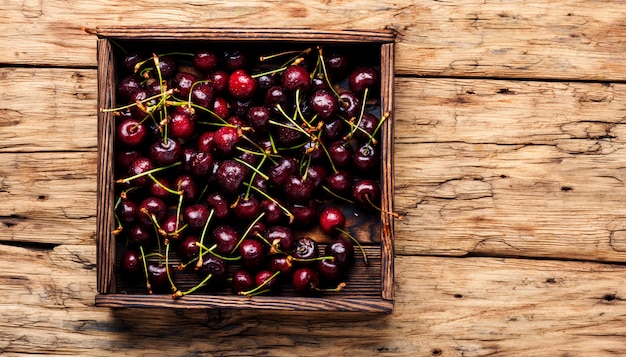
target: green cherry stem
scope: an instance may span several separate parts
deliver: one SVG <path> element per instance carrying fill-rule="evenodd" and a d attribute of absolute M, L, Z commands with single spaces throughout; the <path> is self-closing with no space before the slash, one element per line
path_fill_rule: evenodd
<path fill-rule="evenodd" d="M 363 257 L 364 264 L 367 266 L 369 265 L 368 259 L 365 251 L 363 247 L 357 239 L 348 232 L 346 230 L 339 228 L 334 228 L 338 231 L 342 233 L 348 237 L 357 245 L 361 252 Z"/>
<path fill-rule="evenodd" d="M 179 165 L 182 163 L 179 161 L 170 165 L 162 167 L 160 167 L 140 173 L 140 174 L 135 175 L 122 179 L 120 179 L 116 180 L 116 183 L 127 183 L 135 179 L 145 176 L 171 168 Z"/>

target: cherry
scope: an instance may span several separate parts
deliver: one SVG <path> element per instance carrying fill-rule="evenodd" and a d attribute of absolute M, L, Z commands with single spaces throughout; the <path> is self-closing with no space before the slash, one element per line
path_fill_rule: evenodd
<path fill-rule="evenodd" d="M 141 256 L 136 250 L 130 249 L 124 253 L 121 259 L 121 267 L 124 272 L 130 277 L 134 277 L 138 275 L 142 270 Z"/>
<path fill-rule="evenodd" d="M 289 275 L 293 272 L 293 261 L 287 255 L 281 254 L 273 254 L 270 258 L 269 264 L 268 264 L 270 272 L 280 272 L 280 276 Z"/>
<path fill-rule="evenodd" d="M 148 135 L 148 132 L 145 126 L 135 119 L 129 118 L 120 123 L 117 127 L 116 133 L 116 137 L 120 142 L 129 147 L 136 147 L 142 144 L 146 139 Z"/>
<path fill-rule="evenodd" d="M 283 87 L 288 91 L 292 91 L 299 90 L 305 92 L 309 90 L 310 86 L 310 78 L 309 73 L 303 66 L 295 65 L 290 65 L 285 70 L 282 75 L 281 80 Z"/>
<path fill-rule="evenodd" d="M 271 113 L 267 107 L 263 106 L 254 106 L 249 108 L 247 115 L 249 125 L 257 132 L 261 133 L 266 132 L 268 128 L 268 124 L 271 116 Z"/>
<path fill-rule="evenodd" d="M 295 173 L 298 168 L 298 163 L 294 158 L 287 156 L 283 156 L 273 165 L 268 169 L 268 175 L 270 183 L 281 188 L 286 181 L 288 177 Z"/>
<path fill-rule="evenodd" d="M 371 67 L 367 66 L 361 66 L 354 70 L 350 75 L 348 80 L 348 84 L 351 90 L 356 93 L 362 93 L 366 88 L 372 90 L 376 89 L 380 84 L 380 76 L 377 70 Z"/>
<path fill-rule="evenodd" d="M 312 181 L 304 178 L 299 175 L 290 175 L 284 183 L 283 187 L 283 191 L 287 199 L 293 202 L 301 203 L 309 200 L 312 196 L 315 187 Z"/>
<path fill-rule="evenodd" d="M 166 292 L 170 286 L 168 275 L 168 269 L 170 277 L 174 275 L 174 270 L 170 267 L 163 264 L 150 263 L 147 266 L 149 286 L 149 292 Z"/>
<path fill-rule="evenodd" d="M 193 74 L 188 72 L 179 72 L 174 75 L 172 82 L 172 86 L 179 92 L 179 96 L 183 99 L 185 99 L 189 96 L 191 89 L 195 82 L 196 82 L 200 79 Z"/>
<path fill-rule="evenodd" d="M 219 59 L 218 55 L 214 52 L 209 50 L 198 50 L 194 55 L 193 60 L 193 64 L 196 69 L 203 72 L 207 72 L 215 69 L 219 64 Z"/>
<path fill-rule="evenodd" d="M 379 125 L 379 119 L 374 115 L 370 113 L 364 113 L 363 117 L 359 120 L 358 125 L 358 129 L 356 129 L 354 133 L 354 137 L 358 140 L 363 141 L 368 141 L 371 139 Z"/>
<path fill-rule="evenodd" d="M 210 280 L 212 284 L 211 286 L 215 288 L 216 287 L 225 280 L 227 273 L 227 267 L 226 262 L 222 259 L 213 255 L 209 254 L 203 257 L 202 265 L 199 272 L 211 275 Z"/>
<path fill-rule="evenodd" d="M 183 238 L 178 246 L 178 253 L 183 260 L 187 261 L 192 259 L 198 256 L 200 248 L 197 244 L 200 240 L 194 235 L 188 235 Z"/>
<path fill-rule="evenodd" d="M 290 211 L 294 217 L 293 221 L 295 225 L 306 226 L 316 221 L 317 217 L 317 202 L 314 198 L 308 201 L 303 203 L 296 203 L 290 207 Z"/>
<path fill-rule="evenodd" d="M 246 100 L 252 98 L 256 90 L 257 82 L 250 75 L 246 70 L 242 69 L 238 69 L 233 72 L 229 77 L 228 88 L 229 93 L 236 99 L 241 100 Z"/>
<path fill-rule="evenodd" d="M 255 283 L 253 278 L 251 274 L 247 271 L 243 269 L 238 269 L 233 273 L 232 280 L 232 292 L 236 294 L 245 291 L 249 290 L 253 288 Z"/>
<path fill-rule="evenodd" d="M 274 200 L 267 199 L 263 199 L 260 203 L 262 209 L 264 213 L 264 217 L 263 218 L 266 223 L 270 225 L 274 225 L 279 224 L 285 221 L 287 217 L 286 216 L 281 208 L 280 209 L 279 203 Z"/>
<path fill-rule="evenodd" d="M 307 175 L 307 179 L 311 181 L 315 189 L 321 186 L 322 183 L 327 179 L 328 175 L 327 170 L 323 166 L 319 165 L 312 165 L 308 167 L 306 175 Z"/>
<path fill-rule="evenodd" d="M 155 168 L 150 158 L 139 157 L 131 162 L 128 169 L 128 172 L 131 177 L 134 176 L 143 174 Z M 139 186 L 144 186 L 148 185 L 151 181 L 146 175 L 135 178 L 132 183 Z"/>
<path fill-rule="evenodd" d="M 341 196 L 345 194 L 349 194 L 352 187 L 353 181 L 352 176 L 348 170 L 341 169 L 330 175 L 326 178 L 326 184 L 329 189 L 334 193 Z"/>
<path fill-rule="evenodd" d="M 380 161 L 380 155 L 377 150 L 375 146 L 368 144 L 363 144 L 358 147 L 353 156 L 353 165 L 355 168 L 363 173 L 370 173 L 378 172 Z"/>
<path fill-rule="evenodd" d="M 224 220 L 230 216 L 231 209 L 227 199 L 224 195 L 216 191 L 209 194 L 206 199 L 206 203 L 210 208 L 214 210 L 214 215 L 216 219 L 220 220 Z"/>
<path fill-rule="evenodd" d="M 294 242 L 293 256 L 299 263 L 305 264 L 310 263 L 315 260 L 314 259 L 319 257 L 319 250 L 317 242 L 311 238 L 306 236 L 302 236 Z"/>
<path fill-rule="evenodd" d="M 247 221 L 253 220 L 254 218 L 258 216 L 262 208 L 260 203 L 256 197 L 252 195 L 245 197 L 245 194 L 241 194 L 238 199 L 232 208 L 234 213 L 236 217 L 242 220 Z"/>
<path fill-rule="evenodd" d="M 115 159 L 116 163 L 121 167 L 122 171 L 128 171 L 131 162 L 141 157 L 142 154 L 138 151 L 134 149 L 130 149 L 126 150 L 122 149 L 122 150 L 117 151 Z"/>
<path fill-rule="evenodd" d="M 319 277 L 317 272 L 311 268 L 307 267 L 302 267 L 297 269 L 293 272 L 292 279 L 292 284 L 294 291 L 298 294 L 307 295 L 311 295 L 318 292 L 319 286 Z"/>
<path fill-rule="evenodd" d="M 268 227 L 265 236 L 268 242 L 270 242 L 275 249 L 281 252 L 289 253 L 293 249 L 294 243 L 294 237 L 293 232 L 290 227 L 279 225 Z"/>
<path fill-rule="evenodd" d="M 247 269 L 258 270 L 265 261 L 266 253 L 263 244 L 259 241 L 255 239 L 251 238 L 244 238 L 239 246 L 238 250 L 241 257 L 241 261 L 243 266 Z"/>
<path fill-rule="evenodd" d="M 153 197 L 147 197 L 139 203 L 137 207 L 136 220 L 141 224 L 145 226 L 152 226 L 153 224 L 152 216 L 153 214 L 157 222 L 160 222 L 165 216 L 167 212 L 167 206 L 164 201 L 159 198 Z"/>
<path fill-rule="evenodd" d="M 244 165 L 234 160 L 228 159 L 221 162 L 215 175 L 218 183 L 224 192 L 229 195 L 233 196 L 237 195 L 243 185 L 243 183 L 246 179 L 248 170 Z"/>
<path fill-rule="evenodd" d="M 179 239 L 179 230 L 182 229 L 183 225 L 175 214 L 169 214 L 163 221 L 160 225 L 161 229 L 159 233 L 165 236 L 166 239 L 170 238 Z"/>
<path fill-rule="evenodd" d="M 213 103 L 212 110 L 218 117 L 223 119 L 227 118 L 230 114 L 230 110 L 229 106 L 228 101 L 222 97 L 216 97 Z"/>
<path fill-rule="evenodd" d="M 152 239 L 154 230 L 150 227 L 148 227 L 138 224 L 132 225 L 128 231 L 128 237 L 130 241 L 138 245 L 143 246 L 147 246 L 151 244 Z"/>
<path fill-rule="evenodd" d="M 339 113 L 343 115 L 347 119 L 351 118 L 356 117 L 361 109 L 361 102 L 359 97 L 352 92 L 348 91 L 343 91 L 340 95 Z"/>
<path fill-rule="evenodd" d="M 116 213 L 121 222 L 126 223 L 130 223 L 134 222 L 137 209 L 137 204 L 129 199 L 122 199 L 119 203 L 116 208 Z"/>
<path fill-rule="evenodd" d="M 144 60 L 143 56 L 135 52 L 134 52 L 126 54 L 123 58 L 123 62 L 122 67 L 128 72 L 133 72 L 135 71 L 135 67 L 136 65 Z"/>
<path fill-rule="evenodd" d="M 182 156 L 182 149 L 181 145 L 179 141 L 173 138 L 169 138 L 166 140 L 159 140 L 153 143 L 150 147 L 150 157 L 156 164 L 165 166 L 170 165 L 179 160 Z"/>
<path fill-rule="evenodd" d="M 220 154 L 226 156 L 232 155 L 234 148 L 241 142 L 241 138 L 236 128 L 229 126 L 223 126 L 218 129 L 215 133 L 213 139 L 213 146 L 216 151 Z"/>
<path fill-rule="evenodd" d="M 354 249 L 353 245 L 351 241 L 343 237 L 339 237 L 325 247 L 325 255 L 333 257 L 336 264 L 343 267 L 347 267 L 353 263 L 354 255 Z"/>
<path fill-rule="evenodd" d="M 271 110 L 274 114 L 278 114 L 281 112 L 277 109 L 278 105 L 284 109 L 288 105 L 289 101 L 289 96 L 285 89 L 281 86 L 276 85 L 269 88 L 265 95 L 264 101 L 264 105 Z"/>
<path fill-rule="evenodd" d="M 310 101 L 311 109 L 316 113 L 323 119 L 327 119 L 336 113 L 339 107 L 339 103 L 335 95 L 329 91 L 322 89 L 317 89 L 310 97 Z"/>
<path fill-rule="evenodd" d="M 226 71 L 222 70 L 216 70 L 209 73 L 206 77 L 207 80 L 209 80 L 216 94 L 222 95 L 226 93 L 228 89 L 229 75 Z"/>
<path fill-rule="evenodd" d="M 193 176 L 206 176 L 212 174 L 213 157 L 210 153 L 201 151 L 199 152 L 193 152 L 190 159 L 190 170 Z"/>
<path fill-rule="evenodd" d="M 152 103 L 147 103 L 146 100 L 149 96 L 148 92 L 144 89 L 140 89 L 133 92 L 130 96 L 128 103 L 134 103 L 141 102 L 143 107 L 148 104 L 154 104 Z M 141 106 L 136 105 L 129 108 L 130 113 L 132 117 L 138 120 L 141 120 L 147 116 L 146 112 L 142 108 Z"/>
<path fill-rule="evenodd" d="M 338 264 L 334 260 L 330 259 L 323 259 L 318 261 L 316 265 L 315 270 L 318 274 L 320 279 L 325 282 L 334 283 L 338 282 L 342 277 L 344 272 Z"/>
<path fill-rule="evenodd" d="M 295 146 L 300 143 L 301 143 L 304 138 L 304 134 L 296 128 L 295 124 L 290 122 L 286 122 L 276 128 L 277 135 L 275 139 L 282 146 L 287 148 Z"/>
<path fill-rule="evenodd" d="M 276 84 L 276 80 L 275 79 L 276 77 L 270 74 L 265 74 L 260 76 L 256 77 L 258 89 L 264 92 L 265 92 L 270 88 Z"/>
<path fill-rule="evenodd" d="M 195 180 L 189 175 L 183 174 L 178 177 L 175 182 L 174 185 L 177 191 L 182 191 L 184 199 L 188 202 L 192 202 L 195 201 L 199 194 L 199 189 L 197 184 Z"/>
<path fill-rule="evenodd" d="M 381 192 L 380 187 L 374 180 L 366 179 L 362 179 L 354 184 L 352 191 L 352 196 L 356 203 L 357 203 L 363 207 L 378 207 L 380 199 Z"/>
<path fill-rule="evenodd" d="M 325 233 L 330 234 L 337 233 L 338 228 L 343 228 L 345 224 L 345 217 L 342 211 L 338 207 L 334 206 L 328 206 L 323 208 L 319 215 L 319 223 L 320 227 Z"/>
<path fill-rule="evenodd" d="M 342 141 L 335 141 L 328 146 L 327 150 L 331 160 L 333 164 L 337 167 L 346 167 L 352 162 L 353 150 L 351 146 Z"/>
<path fill-rule="evenodd" d="M 226 67 L 228 70 L 232 71 L 240 69 L 247 67 L 248 61 L 246 54 L 238 50 L 229 50 L 224 52 L 223 56 Z"/>
<path fill-rule="evenodd" d="M 160 177 L 155 179 L 148 185 L 149 189 L 149 193 L 151 196 L 159 198 L 163 200 L 168 200 L 172 197 L 172 193 L 167 190 L 172 188 L 171 184 L 168 179 Z"/>
<path fill-rule="evenodd" d="M 327 141 L 336 141 L 342 139 L 346 131 L 346 125 L 344 121 L 340 118 L 334 118 L 336 119 L 331 119 L 324 122 L 322 129 L 322 137 Z"/>
<path fill-rule="evenodd" d="M 134 74 L 125 77 L 120 80 L 117 86 L 117 94 L 121 100 L 126 101 L 130 99 L 132 94 L 142 88 L 141 83 L 141 77 Z"/>
<path fill-rule="evenodd" d="M 204 227 L 210 215 L 210 211 L 208 207 L 204 204 L 195 204 L 186 207 L 184 211 L 184 220 L 190 228 L 199 230 Z"/>
<path fill-rule="evenodd" d="M 195 121 L 187 114 L 178 112 L 174 112 L 171 116 L 168 122 L 168 126 L 169 132 L 173 137 L 181 139 L 187 139 L 191 137 L 194 133 L 195 127 Z"/>
<path fill-rule="evenodd" d="M 196 145 L 198 150 L 208 153 L 212 152 L 213 148 L 214 131 L 208 131 L 200 134 L 197 139 Z"/>
<path fill-rule="evenodd" d="M 333 52 L 325 57 L 326 67 L 329 73 L 333 74 L 337 77 L 343 76 L 347 73 L 349 69 L 350 63 L 349 59 L 344 54 Z"/>
<path fill-rule="evenodd" d="M 233 227 L 229 225 L 222 224 L 214 228 L 211 235 L 214 241 L 217 246 L 218 253 L 223 254 L 228 254 L 232 252 L 235 248 L 241 238 L 239 232 Z"/>
<path fill-rule="evenodd" d="M 161 73 L 162 78 L 166 79 L 171 77 L 176 72 L 177 66 L 177 62 L 174 56 L 168 55 L 167 56 L 163 56 L 159 58 L 159 69 Z M 155 72 L 155 76 L 156 78 L 156 74 Z"/>
<path fill-rule="evenodd" d="M 269 270 L 260 270 L 255 276 L 255 285 L 263 289 L 263 291 L 268 290 L 273 290 L 278 284 L 278 279 L 276 279 L 275 273 Z"/>
<path fill-rule="evenodd" d="M 210 108 L 215 97 L 215 91 L 214 87 L 210 84 L 205 82 L 196 83 L 191 90 L 191 100 L 193 103 L 205 108 Z"/>

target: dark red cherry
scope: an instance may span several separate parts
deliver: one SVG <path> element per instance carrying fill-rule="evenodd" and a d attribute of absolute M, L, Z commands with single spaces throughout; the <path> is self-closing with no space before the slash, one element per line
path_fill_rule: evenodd
<path fill-rule="evenodd" d="M 169 275 L 173 277 L 174 275 L 174 270 L 171 266 L 167 267 L 163 264 L 160 265 L 156 263 L 149 263 L 147 266 L 148 275 L 148 279 L 150 283 L 152 291 L 159 293 L 167 292 L 171 286 L 169 282 L 168 273 L 169 269 Z"/>
<path fill-rule="evenodd" d="M 351 90 L 356 93 L 362 93 L 368 87 L 370 91 L 375 90 L 380 86 L 380 76 L 379 72 L 375 69 L 371 67 L 367 66 L 361 66 L 353 71 L 350 76 L 348 80 L 348 84 Z"/>
<path fill-rule="evenodd" d="M 235 214 L 235 216 L 241 220 L 248 221 L 252 220 L 257 217 L 260 213 L 262 208 L 260 203 L 255 196 L 251 195 L 245 198 L 245 194 L 241 194 L 236 202 L 236 203 L 232 209 Z"/>
<path fill-rule="evenodd" d="M 124 101 L 128 101 L 133 93 L 142 88 L 141 83 L 142 79 L 137 75 L 133 74 L 125 77 L 120 80 L 117 86 L 117 93 L 119 100 Z"/>
<path fill-rule="evenodd" d="M 130 177 L 142 174 L 151 170 L 154 169 L 154 165 L 150 159 L 142 157 L 139 157 L 131 162 L 128 169 L 128 173 Z M 145 186 L 149 184 L 152 180 L 146 175 L 137 178 L 132 181 L 132 184 L 138 186 Z"/>
<path fill-rule="evenodd" d="M 344 116 L 345 119 L 349 119 L 357 117 L 360 112 L 361 108 L 361 101 L 359 97 L 352 92 L 348 91 L 343 91 L 340 95 L 339 113 Z"/>
<path fill-rule="evenodd" d="M 345 217 L 341 209 L 335 206 L 328 206 L 323 208 L 319 215 L 319 223 L 320 227 L 324 232 L 328 234 L 332 234 L 337 233 L 337 228 L 342 229 L 345 225 Z"/>
<path fill-rule="evenodd" d="M 233 273 L 232 282 L 232 292 L 235 294 L 245 291 L 247 291 L 253 288 L 255 284 L 253 276 L 247 271 L 242 269 L 238 269 Z"/>
<path fill-rule="evenodd" d="M 271 110 L 274 114 L 280 114 L 280 112 L 277 108 L 279 105 L 284 111 L 289 104 L 289 95 L 282 86 L 273 86 L 268 89 L 265 95 L 264 105 Z"/>
<path fill-rule="evenodd" d="M 342 169 L 330 175 L 326 178 L 326 186 L 334 193 L 340 196 L 343 196 L 349 194 L 352 187 L 353 181 L 352 176 L 348 170 L 344 170 Z"/>
<path fill-rule="evenodd" d="M 283 73 L 281 79 L 283 87 L 288 91 L 294 91 L 298 89 L 303 92 L 309 91 L 310 85 L 310 78 L 309 73 L 303 66 L 295 65 L 290 65 Z"/>
<path fill-rule="evenodd" d="M 285 180 L 283 187 L 283 191 L 286 198 L 292 202 L 300 203 L 308 201 L 312 197 L 315 187 L 313 183 L 310 179 L 306 179 L 299 175 L 291 175 Z"/>
<path fill-rule="evenodd" d="M 297 294 L 306 295 L 312 295 L 318 292 L 319 286 L 319 278 L 318 274 L 314 269 L 307 267 L 303 267 L 295 270 L 292 276 L 292 285 L 294 290 Z"/>
<path fill-rule="evenodd" d="M 207 205 L 214 210 L 214 215 L 216 219 L 220 220 L 224 220 L 230 216 L 231 209 L 228 200 L 222 193 L 216 191 L 211 193 L 207 195 L 206 201 Z"/>
<path fill-rule="evenodd" d="M 244 68 L 248 65 L 248 58 L 245 53 L 238 50 L 229 50 L 224 52 L 223 56 L 225 65 L 228 70 L 233 71 Z"/>
<path fill-rule="evenodd" d="M 165 201 L 170 199 L 173 195 L 165 188 L 171 189 L 172 187 L 171 182 L 167 178 L 161 177 L 157 177 L 149 183 L 148 187 L 149 189 L 149 194 L 154 197 L 157 197 Z"/>
<path fill-rule="evenodd" d="M 250 75 L 246 70 L 242 69 L 238 69 L 233 72 L 229 77 L 228 88 L 229 92 L 235 99 L 242 100 L 246 100 L 252 98 L 256 90 L 257 82 Z"/>
<path fill-rule="evenodd" d="M 172 87 L 178 91 L 178 97 L 186 100 L 189 96 L 193 84 L 199 80 L 197 76 L 191 73 L 187 72 L 179 72 L 174 75 L 172 82 Z"/>
<path fill-rule="evenodd" d="M 123 67 L 127 72 L 132 73 L 135 71 L 135 67 L 138 63 L 142 62 L 145 58 L 139 54 L 135 52 L 134 52 L 126 54 L 123 58 Z"/>
<path fill-rule="evenodd" d="M 288 253 L 293 249 L 294 243 L 294 236 L 293 232 L 290 227 L 279 225 L 269 227 L 266 231 L 265 238 L 274 246 L 280 251 Z"/>
<path fill-rule="evenodd" d="M 200 134 L 198 137 L 196 144 L 197 149 L 203 152 L 210 153 L 211 153 L 213 149 L 213 145 L 214 133 L 213 131 L 208 131 Z"/>
<path fill-rule="evenodd" d="M 358 147 L 353 156 L 353 166 L 359 171 L 363 173 L 374 173 L 379 171 L 380 165 L 380 156 L 376 147 L 372 145 L 368 144 L 363 144 Z"/>
<path fill-rule="evenodd" d="M 177 239 L 180 237 L 179 230 L 183 227 L 183 223 L 178 219 L 176 215 L 172 214 L 166 216 L 166 217 L 160 225 L 161 229 L 160 234 L 165 234 L 169 238 Z"/>
<path fill-rule="evenodd" d="M 235 147 L 240 143 L 241 139 L 237 130 L 235 127 L 227 126 L 221 126 L 215 133 L 213 139 L 213 146 L 216 151 L 220 154 L 225 156 L 232 155 Z"/>
<path fill-rule="evenodd" d="M 178 253 L 183 261 L 188 261 L 198 256 L 200 248 L 197 244 L 200 240 L 194 235 L 186 235 L 181 241 L 178 246 Z"/>
<path fill-rule="evenodd" d="M 116 208 L 116 213 L 118 217 L 122 223 L 131 223 L 135 220 L 137 207 L 137 204 L 133 201 L 129 199 L 122 199 L 119 203 Z"/>
<path fill-rule="evenodd" d="M 234 160 L 227 159 L 221 162 L 215 174 L 216 179 L 223 191 L 225 193 L 233 196 L 238 194 L 243 185 L 243 183 L 246 179 L 248 175 L 248 169 L 242 164 Z"/>
<path fill-rule="evenodd" d="M 325 255 L 329 256 L 333 256 L 335 263 L 342 267 L 346 267 L 352 264 L 354 259 L 354 247 L 351 240 L 343 237 L 340 237 L 335 240 L 327 245 L 325 249 Z"/>
<path fill-rule="evenodd" d="M 190 172 L 195 176 L 206 176 L 212 174 L 213 157 L 210 153 L 202 151 L 197 152 L 193 152 L 190 159 Z"/>
<path fill-rule="evenodd" d="M 242 264 L 245 268 L 250 269 L 256 270 L 260 268 L 265 261 L 266 257 L 266 252 L 263 243 L 255 239 L 249 238 L 244 238 L 240 245 L 238 249 L 241 259 Z"/>
<path fill-rule="evenodd" d="M 206 79 L 209 80 L 216 93 L 222 95 L 226 93 L 228 89 L 229 75 L 226 71 L 220 70 L 216 70 L 211 72 L 207 75 Z"/>
<path fill-rule="evenodd" d="M 334 94 L 327 90 L 319 89 L 314 92 L 310 97 L 310 105 L 312 110 L 319 115 L 320 118 L 325 119 L 329 118 L 337 112 L 339 105 L 337 98 Z"/>
<path fill-rule="evenodd" d="M 290 275 L 293 271 L 293 263 L 291 259 L 287 256 L 283 254 L 275 254 L 270 257 L 270 260 L 268 265 L 270 271 L 274 273 L 276 272 L 280 272 L 280 276 Z"/>
<path fill-rule="evenodd" d="M 264 92 L 276 84 L 276 77 L 270 74 L 266 74 L 260 76 L 256 78 L 257 82 L 257 85 L 258 89 Z"/>
<path fill-rule="evenodd" d="M 121 259 L 121 266 L 125 274 L 130 277 L 134 277 L 140 275 L 143 269 L 143 264 L 141 259 L 141 255 L 135 250 L 131 249 L 125 252 Z"/>
<path fill-rule="evenodd" d="M 144 89 L 139 89 L 131 94 L 128 103 L 136 103 L 138 102 L 142 104 L 144 108 L 148 105 L 153 103 L 146 101 L 149 96 L 148 92 Z M 149 115 L 141 108 L 143 107 L 136 105 L 129 108 L 132 117 L 140 121 Z"/>
<path fill-rule="evenodd" d="M 262 133 L 266 132 L 268 128 L 268 124 L 271 117 L 271 112 L 267 107 L 263 106 L 254 106 L 249 108 L 247 115 L 249 125 L 257 132 Z"/>
<path fill-rule="evenodd" d="M 378 207 L 380 203 L 381 193 L 380 187 L 376 181 L 368 179 L 362 179 L 354 184 L 352 191 L 352 196 L 355 202 L 360 205 L 364 207 Z"/>
<path fill-rule="evenodd" d="M 293 257 L 300 263 L 304 264 L 308 264 L 312 263 L 313 259 L 319 257 L 319 250 L 317 242 L 311 238 L 306 236 L 302 236 L 294 242 Z"/>
<path fill-rule="evenodd" d="M 378 128 L 379 120 L 377 117 L 370 113 L 364 113 L 363 117 L 362 117 L 358 123 L 358 129 L 354 132 L 354 136 L 357 140 L 364 141 L 370 141 L 370 139 L 374 134 L 375 130 Z"/>
<path fill-rule="evenodd" d="M 276 163 L 269 168 L 268 173 L 270 183 L 281 188 L 286 181 L 288 177 L 295 173 L 298 168 L 298 163 L 294 158 L 287 156 L 282 156 Z"/>
<path fill-rule="evenodd" d="M 145 126 L 135 119 L 129 118 L 120 123 L 117 127 L 116 133 L 116 137 L 120 142 L 129 147 L 136 147 L 140 145 L 145 141 L 148 136 L 148 132 Z"/>
<path fill-rule="evenodd" d="M 290 210 L 294 217 L 294 223 L 301 226 L 306 226 L 316 221 L 317 217 L 317 202 L 313 199 L 303 203 L 298 203 L 291 205 Z"/>
<path fill-rule="evenodd" d="M 199 230 L 203 229 L 210 215 L 210 211 L 208 207 L 204 204 L 195 204 L 186 207 L 183 214 L 184 220 L 190 228 L 194 229 Z"/>
<path fill-rule="evenodd" d="M 334 118 L 336 119 L 331 119 L 324 122 L 322 129 L 322 136 L 326 142 L 331 142 L 341 140 L 346 133 L 347 129 L 346 123 L 340 118 Z"/>
<path fill-rule="evenodd" d="M 166 216 L 167 212 L 167 206 L 165 202 L 159 198 L 153 197 L 147 197 L 139 203 L 137 207 L 136 218 L 139 223 L 145 226 L 153 226 L 153 221 L 151 217 L 153 215 L 157 222 L 159 222 Z"/>
<path fill-rule="evenodd" d="M 260 203 L 262 209 L 265 214 L 263 218 L 265 222 L 269 225 L 274 225 L 279 224 L 285 221 L 287 217 L 283 211 L 275 200 L 263 199 Z"/>
<path fill-rule="evenodd" d="M 115 160 L 122 170 L 128 171 L 130 164 L 135 160 L 141 157 L 142 155 L 138 150 L 132 149 L 125 150 L 121 149 L 117 151 Z"/>
<path fill-rule="evenodd" d="M 162 78 L 167 79 L 173 76 L 177 69 L 177 62 L 174 56 L 168 55 L 166 56 L 161 56 L 159 59 L 159 67 L 161 74 Z M 154 76 L 159 77 L 155 71 Z"/>
<path fill-rule="evenodd" d="M 208 50 L 198 50 L 194 55 L 193 60 L 193 64 L 196 69 L 203 72 L 207 72 L 215 69 L 219 64 L 219 56 L 215 52 Z"/>
<path fill-rule="evenodd" d="M 344 76 L 349 71 L 350 62 L 347 56 L 341 53 L 334 52 L 329 54 L 325 57 L 326 70 L 336 78 Z"/>
<path fill-rule="evenodd" d="M 316 189 L 325 181 L 328 175 L 326 168 L 323 167 L 325 166 L 317 165 L 311 165 L 307 170 L 307 179 L 311 181 Z"/>
<path fill-rule="evenodd" d="M 216 97 L 213 103 L 212 110 L 212 112 L 220 118 L 225 120 L 230 114 L 230 110 L 228 102 L 225 98 L 221 97 Z"/>
<path fill-rule="evenodd" d="M 128 230 L 128 237 L 129 241 L 137 245 L 144 246 L 152 245 L 150 244 L 152 243 L 154 228 L 145 226 L 138 224 L 133 224 Z"/>
<path fill-rule="evenodd" d="M 339 168 L 347 167 L 352 162 L 353 150 L 351 146 L 347 144 L 343 141 L 336 141 L 331 143 L 327 148 L 330 158 L 336 167 Z"/>
<path fill-rule="evenodd" d="M 195 127 L 195 122 L 189 115 L 178 112 L 174 112 L 171 116 L 168 122 L 168 126 L 169 134 L 174 137 L 180 139 L 187 139 L 191 137 L 194 133 Z"/>
<path fill-rule="evenodd" d="M 239 241 L 241 237 L 240 233 L 233 227 L 229 225 L 222 224 L 213 229 L 212 234 L 213 240 L 217 246 L 218 253 L 223 254 L 230 254 L 235 248 Z"/>
<path fill-rule="evenodd" d="M 225 279 L 227 274 L 227 265 L 225 261 L 220 258 L 210 254 L 203 255 L 202 265 L 199 271 L 204 275 L 212 274 L 209 283 L 209 287 L 214 288 L 218 287 Z"/>
<path fill-rule="evenodd" d="M 293 147 L 297 145 L 302 143 L 305 138 L 304 134 L 296 128 L 294 124 L 290 122 L 286 122 L 281 126 L 276 127 L 276 133 L 275 139 L 280 146 L 288 148 Z"/>
<path fill-rule="evenodd" d="M 196 104 L 205 108 L 209 108 L 212 104 L 215 97 L 215 91 L 212 85 L 208 83 L 202 82 L 195 84 L 191 90 L 191 101 Z"/>
<path fill-rule="evenodd" d="M 322 259 L 317 262 L 315 269 L 319 276 L 320 280 L 330 283 L 335 283 L 340 281 L 343 276 L 344 272 L 342 268 L 332 259 Z"/>
<path fill-rule="evenodd" d="M 194 202 L 199 194 L 199 190 L 198 185 L 192 176 L 184 174 L 178 177 L 175 182 L 174 186 L 177 191 L 182 191 L 184 198 L 185 202 Z"/>
<path fill-rule="evenodd" d="M 182 148 L 180 143 L 177 139 L 171 138 L 166 139 L 168 140 L 159 140 L 154 142 L 150 147 L 150 158 L 158 165 L 164 165 L 162 166 L 170 165 L 181 159 L 182 155 Z"/>

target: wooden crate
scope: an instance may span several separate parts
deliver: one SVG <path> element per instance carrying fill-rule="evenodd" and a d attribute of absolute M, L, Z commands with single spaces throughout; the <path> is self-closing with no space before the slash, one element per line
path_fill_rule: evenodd
<path fill-rule="evenodd" d="M 145 284 L 131 285 L 120 272 L 118 257 L 123 251 L 124 243 L 120 237 L 113 234 L 115 228 L 114 207 L 116 199 L 115 174 L 115 131 L 116 119 L 114 113 L 98 111 L 98 154 L 97 249 L 97 287 L 96 306 L 113 307 L 224 308 L 278 310 L 376 312 L 390 313 L 393 309 L 393 278 L 394 274 L 393 229 L 393 217 L 386 214 L 347 210 L 347 227 L 362 243 L 369 258 L 369 265 L 364 265 L 359 251 L 355 246 L 355 263 L 346 279 L 347 286 L 340 292 L 322 293 L 313 297 L 295 295 L 288 287 L 273 295 L 262 295 L 250 297 L 234 295 L 227 289 L 199 292 L 174 300 L 170 294 L 147 294 Z M 278 49 L 306 45 L 316 45 L 345 47 L 362 54 L 363 58 L 380 67 L 381 83 L 379 111 L 392 113 L 393 102 L 394 58 L 394 34 L 389 31 L 341 31 L 283 30 L 180 28 L 108 27 L 98 29 L 98 109 L 116 107 L 117 64 L 121 55 L 118 45 L 159 51 L 164 50 L 191 49 L 198 45 L 215 47 L 235 45 L 245 49 Z M 382 190 L 381 205 L 384 211 L 391 212 L 393 208 L 393 121 L 391 116 L 381 127 L 381 166 L 380 181 Z M 319 241 L 321 248 L 329 240 L 317 228 L 304 233 Z M 183 274 L 176 286 L 187 287 L 193 284 L 193 277 Z M 174 257 L 170 264 L 179 263 Z"/>

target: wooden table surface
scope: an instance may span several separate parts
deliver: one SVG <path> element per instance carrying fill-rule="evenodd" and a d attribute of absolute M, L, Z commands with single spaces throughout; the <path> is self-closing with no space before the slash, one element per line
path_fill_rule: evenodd
<path fill-rule="evenodd" d="M 0 25 L 0 355 L 44 354 L 86 356 L 308 355 L 501 356 L 597 356 L 626 354 L 626 205 L 626 1 L 548 0 L 520 1 L 338 1 L 119 1 L 3 0 Z M 96 38 L 82 30 L 102 25 L 160 25 L 226 27 L 303 27 L 317 29 L 393 29 L 397 31 L 395 106 L 395 207 L 405 218 L 395 222 L 395 309 L 391 315 L 363 315 L 94 308 L 96 289 Z"/>

